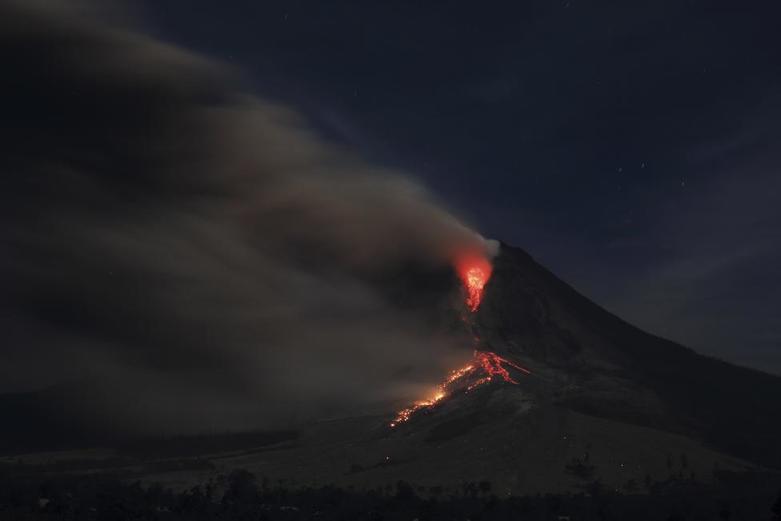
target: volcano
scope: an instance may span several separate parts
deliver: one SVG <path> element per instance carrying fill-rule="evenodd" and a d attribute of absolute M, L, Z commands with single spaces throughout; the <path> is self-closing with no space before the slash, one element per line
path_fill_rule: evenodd
<path fill-rule="evenodd" d="M 477 358 L 464 368 L 456 369 L 444 380 L 436 394 L 394 415 L 319 422 L 304 430 L 297 446 L 263 452 L 262 457 L 244 456 L 220 460 L 221 470 L 242 466 L 262 475 L 366 487 L 382 485 L 404 479 L 429 487 L 489 479 L 500 492 L 509 494 L 579 490 L 594 480 L 619 491 L 638 491 L 655 483 L 678 479 L 707 482 L 720 472 L 746 472 L 781 467 L 781 378 L 706 357 L 678 344 L 639 330 L 598 306 L 552 274 L 521 249 L 503 245 L 482 280 L 476 281 L 480 291 L 470 291 L 468 270 L 455 268 L 466 287 L 467 323 L 477 343 L 476 357 L 487 356 L 508 376 L 483 383 L 486 372 L 475 369 Z"/>
<path fill-rule="evenodd" d="M 503 245 L 489 265 L 471 262 L 456 265 L 453 287 L 458 285 L 466 307 L 449 311 L 476 342 L 473 361 L 445 376 L 435 395 L 378 415 L 366 415 L 313 423 L 301 429 L 295 441 L 232 454 L 200 455 L 214 465 L 208 474 L 158 474 L 148 478 L 165 483 L 197 482 L 238 467 L 293 483 L 330 483 L 360 487 L 383 486 L 401 479 L 428 487 L 456 487 L 465 482 L 492 481 L 495 492 L 514 494 L 581 490 L 595 481 L 619 491 L 634 492 L 673 479 L 707 482 L 720 472 L 776 472 L 781 466 L 781 378 L 700 355 L 688 348 L 637 329 L 592 302 L 552 274 L 521 249 Z"/>

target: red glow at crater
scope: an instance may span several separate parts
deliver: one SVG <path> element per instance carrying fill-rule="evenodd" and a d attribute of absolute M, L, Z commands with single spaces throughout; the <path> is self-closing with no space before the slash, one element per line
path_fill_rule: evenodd
<path fill-rule="evenodd" d="M 466 293 L 465 303 L 471 312 L 476 312 L 481 303 L 484 289 L 492 273 L 492 266 L 489 260 L 481 255 L 470 254 L 463 256 L 456 260 L 455 264 L 455 268 L 464 286 Z"/>

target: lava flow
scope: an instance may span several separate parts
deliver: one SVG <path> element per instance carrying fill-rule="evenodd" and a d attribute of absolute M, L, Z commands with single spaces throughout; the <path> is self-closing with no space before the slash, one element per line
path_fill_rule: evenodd
<path fill-rule="evenodd" d="M 405 422 L 416 412 L 423 409 L 431 409 L 454 391 L 461 390 L 468 392 L 497 378 L 511 384 L 519 384 L 508 371 L 508 367 L 525 374 L 530 374 L 529 370 L 502 357 L 495 353 L 476 348 L 471 362 L 463 367 L 450 372 L 447 378 L 437 386 L 436 390 L 430 398 L 417 401 L 410 406 L 398 412 L 394 420 L 390 423 L 390 427 L 395 427 L 401 423 Z M 456 262 L 456 270 L 464 286 L 465 294 L 465 304 L 471 313 L 475 313 L 481 304 L 484 288 L 492 273 L 492 266 L 488 259 L 483 256 L 465 256 Z M 464 316 L 465 321 L 469 320 Z"/>

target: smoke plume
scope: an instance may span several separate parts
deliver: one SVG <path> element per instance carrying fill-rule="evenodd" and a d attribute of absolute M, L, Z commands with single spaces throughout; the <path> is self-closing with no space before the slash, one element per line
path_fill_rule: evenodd
<path fill-rule="evenodd" d="M 0 54 L 3 66 L 0 188 L 0 323 L 6 336 L 0 356 L 1 392 L 38 389 L 61 382 L 88 379 L 102 388 L 100 401 L 121 412 L 129 428 L 176 431 L 271 426 L 336 413 L 395 397 L 422 380 L 419 368 L 436 374 L 456 356 L 451 339 L 393 303 L 379 282 L 409 265 L 426 270 L 446 269 L 456 252 L 486 248 L 486 242 L 433 201 L 424 189 L 398 172 L 367 164 L 354 154 L 320 138 L 294 110 L 241 92 L 231 69 L 137 33 L 103 23 L 84 11 L 45 3 L 3 3 L 0 7 Z"/>

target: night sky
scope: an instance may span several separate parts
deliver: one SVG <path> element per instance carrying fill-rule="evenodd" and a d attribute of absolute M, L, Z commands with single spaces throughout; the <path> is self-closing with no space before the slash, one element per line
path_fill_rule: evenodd
<path fill-rule="evenodd" d="M 700 0 L 642 2 L 565 0 L 485 3 L 465 2 L 259 1 L 154 0 L 136 11 L 147 33 L 234 65 L 251 92 L 284 102 L 307 116 L 329 140 L 347 145 L 375 164 L 397 167 L 422 180 L 450 208 L 486 235 L 521 247 L 589 297 L 633 323 L 710 355 L 781 374 L 781 245 L 777 237 L 781 221 L 781 154 L 776 146 L 781 135 L 781 37 L 777 2 Z"/>

